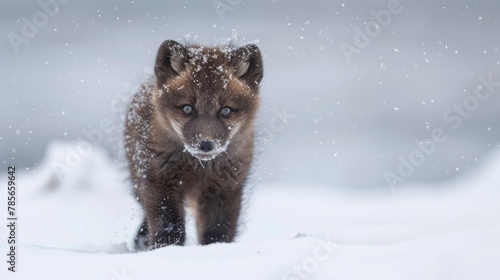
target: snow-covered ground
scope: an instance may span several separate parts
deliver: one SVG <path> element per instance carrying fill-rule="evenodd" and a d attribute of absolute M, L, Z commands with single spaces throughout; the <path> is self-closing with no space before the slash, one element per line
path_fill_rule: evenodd
<path fill-rule="evenodd" d="M 189 244 L 184 247 L 168 247 L 152 251 L 137 253 L 130 250 L 131 242 L 140 222 L 142 213 L 127 183 L 125 172 L 97 146 L 67 173 L 63 175 L 54 171 L 55 163 L 64 161 L 70 150 L 78 149 L 76 143 L 54 142 L 49 146 L 44 160 L 36 170 L 18 172 L 18 261 L 16 273 L 7 272 L 7 263 L 2 260 L 1 279 L 111 279 L 115 280 L 148 279 L 348 279 L 483 280 L 500 278 L 500 172 L 500 150 L 493 154 L 474 174 L 438 186 L 400 186 L 392 191 L 369 195 L 356 192 L 342 192 L 328 186 L 294 185 L 256 185 L 248 205 L 238 241 L 232 244 L 196 245 L 193 226 L 189 231 Z M 7 250 L 5 240 L 6 226 L 0 228 L 2 256 Z M 6 208 L 5 199 L 1 199 L 1 210 Z M 2 198 L 6 189 L 2 186 Z"/>

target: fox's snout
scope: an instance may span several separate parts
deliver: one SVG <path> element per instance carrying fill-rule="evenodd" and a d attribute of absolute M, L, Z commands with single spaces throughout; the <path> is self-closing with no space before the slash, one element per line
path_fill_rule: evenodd
<path fill-rule="evenodd" d="M 195 157 L 201 160 L 211 160 L 221 153 L 226 151 L 226 149 L 230 141 L 230 136 L 228 128 L 222 121 L 204 116 L 205 117 L 193 117 L 185 123 L 179 125 L 179 131 L 186 150 Z"/>
<path fill-rule="evenodd" d="M 226 151 L 229 141 L 227 140 L 215 139 L 217 140 L 204 140 L 198 141 L 194 143 L 185 143 L 184 146 L 187 151 L 193 156 L 201 160 L 207 161 L 213 159 L 220 154 Z"/>

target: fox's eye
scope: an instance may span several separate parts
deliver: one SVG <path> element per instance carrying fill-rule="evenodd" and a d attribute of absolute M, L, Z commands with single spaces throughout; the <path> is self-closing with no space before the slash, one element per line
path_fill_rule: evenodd
<path fill-rule="evenodd" d="M 230 115 L 231 111 L 231 109 L 227 107 L 225 107 L 221 109 L 219 113 L 220 115 L 220 116 L 224 117 L 228 117 Z"/>
<path fill-rule="evenodd" d="M 189 105 L 185 105 L 182 109 L 183 109 L 183 112 L 187 115 L 191 115 L 193 112 L 193 107 Z"/>

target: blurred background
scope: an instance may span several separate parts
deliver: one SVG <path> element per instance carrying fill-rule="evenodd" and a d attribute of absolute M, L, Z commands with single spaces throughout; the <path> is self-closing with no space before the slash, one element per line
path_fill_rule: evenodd
<path fill-rule="evenodd" d="M 278 182 L 337 188 L 391 191 L 390 181 L 405 184 L 439 181 L 456 178 L 478 168 L 484 160 L 500 149 L 500 86 L 494 82 L 500 81 L 500 2 L 494 0 L 478 1 L 430 1 L 387 0 L 346 2 L 338 1 L 231 0 L 183 1 L 48 1 L 2 1 L 0 12 L 1 48 L 0 161 L 5 169 L 11 164 L 34 173 L 46 155 L 47 147 L 54 141 L 89 141 L 95 146 L 102 146 L 119 165 L 124 162 L 120 154 L 120 129 L 128 98 L 151 73 L 157 49 L 163 40 L 168 39 L 214 45 L 232 41 L 237 44 L 256 43 L 264 54 L 265 74 L 261 89 L 263 104 L 258 123 L 258 157 L 254 177 L 256 184 Z M 426 142 L 438 131 L 442 143 Z M 428 153 L 419 152 L 419 140 Z"/>

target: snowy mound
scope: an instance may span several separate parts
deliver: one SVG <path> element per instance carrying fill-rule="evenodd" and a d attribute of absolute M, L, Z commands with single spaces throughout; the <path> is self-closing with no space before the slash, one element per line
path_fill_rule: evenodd
<path fill-rule="evenodd" d="M 498 279 L 500 275 L 500 192 L 499 183 L 500 153 L 493 155 L 487 164 L 470 176 L 443 185 L 420 188 L 413 186 L 400 186 L 395 193 L 388 192 L 380 196 L 334 191 L 321 186 L 270 185 L 257 186 L 237 243 L 200 246 L 193 244 L 183 247 L 169 247 L 147 252 L 137 253 L 130 251 L 130 244 L 142 218 L 141 210 L 130 190 L 130 185 L 121 163 L 114 162 L 101 150 L 93 146 L 91 150 L 79 149 L 79 143 L 54 142 L 48 149 L 44 162 L 34 171 L 18 171 L 18 265 L 16 273 L 8 272 L 4 264 L 2 279 L 288 279 Z M 5 253 L 8 247 L 2 238 L 1 249 Z M 6 227 L 1 227 L 0 236 L 7 236 Z M 2 209 L 6 209 L 5 198 L 1 200 Z"/>

